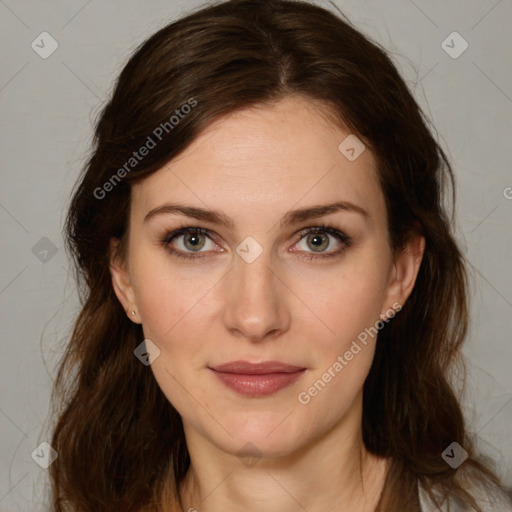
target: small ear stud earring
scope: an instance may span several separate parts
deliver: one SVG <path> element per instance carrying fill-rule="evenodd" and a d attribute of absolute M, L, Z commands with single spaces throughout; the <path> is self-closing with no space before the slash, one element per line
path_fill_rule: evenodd
<path fill-rule="evenodd" d="M 135 313 L 132 309 L 131 313 L 134 317 L 135 315 Z"/>

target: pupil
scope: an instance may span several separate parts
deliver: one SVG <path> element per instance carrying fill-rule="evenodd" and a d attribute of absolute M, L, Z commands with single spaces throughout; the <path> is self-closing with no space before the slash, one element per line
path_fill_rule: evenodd
<path fill-rule="evenodd" d="M 314 249 L 325 249 L 328 245 L 328 238 L 322 235 L 316 234 L 311 236 L 310 241 L 312 244 Z"/>
<path fill-rule="evenodd" d="M 188 234 L 185 238 L 185 243 L 188 247 L 189 248 L 195 249 L 200 248 L 204 245 L 204 240 L 201 244 L 201 235 L 199 234 Z"/>

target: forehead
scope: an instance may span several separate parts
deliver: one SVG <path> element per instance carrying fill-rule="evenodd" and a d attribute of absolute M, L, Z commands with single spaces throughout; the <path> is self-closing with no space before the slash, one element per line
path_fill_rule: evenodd
<path fill-rule="evenodd" d="M 302 97 L 289 97 L 271 106 L 262 106 L 241 110 L 214 121 L 177 157 L 133 188 L 133 212 L 140 217 L 163 202 L 177 200 L 203 207 L 210 206 L 227 211 L 234 215 L 248 209 L 261 216 L 296 206 L 341 200 L 351 201 L 364 207 L 373 203 L 376 209 L 383 206 L 383 200 L 377 178 L 376 164 L 372 153 L 366 149 L 352 162 L 338 147 L 351 134 L 329 120 L 319 104 Z"/>

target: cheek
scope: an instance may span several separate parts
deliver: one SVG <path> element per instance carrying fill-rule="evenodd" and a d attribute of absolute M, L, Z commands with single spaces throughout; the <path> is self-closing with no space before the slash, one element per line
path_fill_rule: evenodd
<path fill-rule="evenodd" d="M 310 338 L 314 340 L 316 349 L 320 346 L 331 355 L 335 352 L 344 351 L 359 334 L 379 320 L 379 315 L 384 312 L 384 302 L 386 297 L 388 268 L 374 256 L 361 253 L 345 260 L 336 270 L 311 271 L 296 274 L 293 290 L 306 307 L 300 306 L 305 313 L 309 310 L 314 314 L 307 314 L 311 320 L 307 326 Z"/>
<path fill-rule="evenodd" d="M 180 269 L 162 250 L 142 251 L 132 258 L 133 270 L 133 285 L 137 301 L 137 305 L 146 337 L 157 340 L 163 345 L 168 345 L 186 329 L 187 337 L 193 340 L 199 337 L 198 324 L 192 321 L 198 314 L 207 315 L 207 308 L 209 291 L 219 278 L 215 273 L 203 272 L 199 277 L 192 265 Z"/>
<path fill-rule="evenodd" d="M 207 291 L 210 287 L 207 282 L 204 287 L 194 280 L 188 280 L 173 274 L 148 265 L 138 284 L 137 299 L 143 326 L 144 336 L 156 344 L 160 352 L 159 356 L 150 366 L 153 375 L 163 393 L 181 415 L 189 415 L 194 411 L 197 404 L 190 400 L 190 395 L 186 390 L 194 390 L 194 397 L 204 405 L 206 398 L 197 392 L 196 371 L 203 366 L 202 361 L 205 356 L 205 346 L 209 339 L 208 327 L 212 324 L 205 321 L 209 316 Z"/>
<path fill-rule="evenodd" d="M 370 262 L 375 260 L 359 258 L 357 263 L 348 265 L 336 275 L 332 274 L 326 279 L 317 282 L 318 286 L 310 289 L 308 301 L 315 306 L 315 313 L 322 322 L 317 321 L 308 325 L 306 338 L 315 341 L 310 352 L 314 365 L 309 377 L 297 392 L 298 402 L 304 406 L 304 412 L 313 418 L 318 418 L 318 426 L 325 424 L 333 424 L 346 413 L 360 393 L 373 361 L 378 331 L 375 327 L 383 310 L 387 280 L 386 269 L 380 265 Z M 305 293 L 305 287 L 301 290 Z"/>

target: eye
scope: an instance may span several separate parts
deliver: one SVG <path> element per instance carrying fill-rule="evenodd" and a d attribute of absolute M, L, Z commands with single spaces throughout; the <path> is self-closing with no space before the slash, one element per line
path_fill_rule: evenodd
<path fill-rule="evenodd" d="M 328 257 L 340 254 L 352 245 L 352 240 L 348 235 L 332 227 L 326 226 L 316 226 L 301 232 L 299 241 L 296 244 L 297 249 L 306 253 L 308 258 L 323 257 Z M 295 252 L 296 248 L 291 250 Z M 327 251 L 330 247 L 332 249 Z"/>
<path fill-rule="evenodd" d="M 176 230 L 165 235 L 161 242 L 167 250 L 179 258 L 192 259 L 205 257 L 203 253 L 218 248 L 211 238 L 210 231 L 200 228 L 195 228 L 189 227 Z"/>
<path fill-rule="evenodd" d="M 297 254 L 301 257 L 311 260 L 315 258 L 325 258 L 339 255 L 352 245 L 351 237 L 333 227 L 323 225 L 309 228 L 300 232 L 298 240 L 290 251 Z M 208 257 L 211 251 L 218 252 L 225 251 L 213 241 L 213 234 L 209 230 L 197 227 L 184 227 L 168 233 L 161 239 L 161 243 L 167 251 L 179 259 L 194 260 Z"/>

